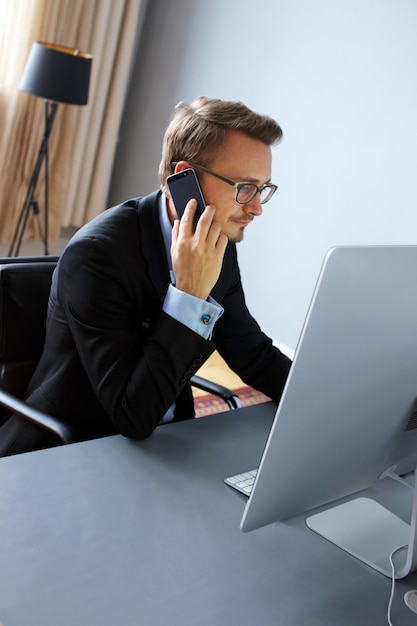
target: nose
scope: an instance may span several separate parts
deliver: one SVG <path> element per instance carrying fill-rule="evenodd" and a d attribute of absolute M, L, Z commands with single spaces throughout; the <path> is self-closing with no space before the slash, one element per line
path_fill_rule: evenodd
<path fill-rule="evenodd" d="M 242 206 L 245 213 L 252 215 L 257 217 L 262 215 L 263 209 L 263 207 L 260 201 L 260 195 L 258 192 L 253 199 L 249 202 Z"/>

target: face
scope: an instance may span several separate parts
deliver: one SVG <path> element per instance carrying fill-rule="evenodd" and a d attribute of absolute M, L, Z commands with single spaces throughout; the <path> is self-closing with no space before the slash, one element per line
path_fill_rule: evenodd
<path fill-rule="evenodd" d="M 271 175 L 272 157 L 271 148 L 260 141 L 249 137 L 239 131 L 231 131 L 218 156 L 209 163 L 205 164 L 208 168 L 236 182 L 252 182 L 259 186 L 270 181 Z M 262 214 L 262 207 L 259 192 L 248 204 L 238 204 L 235 199 L 235 188 L 210 174 L 196 170 L 202 191 L 207 204 L 213 204 L 216 208 L 215 220 L 221 225 L 222 231 L 231 242 L 239 242 L 243 239 L 245 231 L 254 218 Z"/>

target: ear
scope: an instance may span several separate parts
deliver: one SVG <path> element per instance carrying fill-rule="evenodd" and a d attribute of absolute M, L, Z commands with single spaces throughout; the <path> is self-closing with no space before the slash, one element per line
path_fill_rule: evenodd
<path fill-rule="evenodd" d="M 182 171 L 191 167 L 189 163 L 186 161 L 182 160 L 182 161 L 177 162 L 176 167 L 175 165 L 174 173 L 177 173 Z"/>

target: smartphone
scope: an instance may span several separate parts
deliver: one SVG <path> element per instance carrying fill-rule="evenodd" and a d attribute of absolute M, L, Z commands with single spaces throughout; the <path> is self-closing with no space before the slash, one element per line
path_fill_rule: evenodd
<path fill-rule="evenodd" d="M 197 177 L 193 169 L 189 168 L 176 173 L 167 177 L 166 181 L 176 210 L 179 218 L 181 218 L 187 204 L 190 199 L 197 199 L 197 206 L 193 222 L 193 231 L 195 231 L 197 223 L 206 205 Z"/>

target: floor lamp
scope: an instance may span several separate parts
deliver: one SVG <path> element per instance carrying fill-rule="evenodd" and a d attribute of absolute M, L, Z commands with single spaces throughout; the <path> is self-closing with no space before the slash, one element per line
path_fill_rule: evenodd
<path fill-rule="evenodd" d="M 42 165 L 45 164 L 44 211 L 44 227 L 43 238 L 45 255 L 49 255 L 48 244 L 48 168 L 48 142 L 56 114 L 58 103 L 81 105 L 87 104 L 92 60 L 92 56 L 74 48 L 43 42 L 34 42 L 29 55 L 19 87 L 19 89 L 45 99 L 45 112 L 44 133 L 36 161 L 13 237 L 8 256 L 18 256 L 27 222 L 31 211 L 39 220 L 39 206 L 35 197 L 35 191 Z"/>

